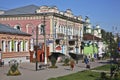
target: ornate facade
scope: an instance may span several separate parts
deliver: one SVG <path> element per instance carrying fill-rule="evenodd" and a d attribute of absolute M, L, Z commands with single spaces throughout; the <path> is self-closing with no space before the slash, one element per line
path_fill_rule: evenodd
<path fill-rule="evenodd" d="M 45 32 L 47 46 L 49 46 L 50 50 L 50 52 L 54 51 L 58 51 L 63 53 L 64 51 L 64 54 L 69 53 L 66 51 L 70 51 L 80 53 L 80 45 L 83 35 L 83 27 L 84 21 L 83 21 L 81 16 L 74 16 L 71 10 L 69 9 L 63 12 L 64 11 L 59 11 L 59 9 L 55 6 L 51 7 L 45 6 L 41 6 L 41 7 L 33 5 L 29 5 L 29 6 L 22 7 L 10 10 L 3 12 L 2 10 L 0 17 L 0 23 L 11 26 L 14 28 L 18 29 L 24 32 L 28 33 L 32 35 L 31 37 L 30 46 L 30 50 L 33 50 L 34 45 L 36 45 L 36 39 L 37 41 L 36 35 L 37 29 L 38 31 L 38 44 L 40 45 L 44 43 L 44 34 Z M 59 46 L 61 47 L 61 50 L 56 50 L 56 47 Z M 78 50 L 76 49 L 76 45 L 78 46 Z"/>
<path fill-rule="evenodd" d="M 84 29 L 84 33 L 88 33 L 100 38 L 102 37 L 101 33 L 101 29 L 99 25 L 93 26 L 91 25 L 90 20 L 87 16 L 85 19 L 85 22 L 88 24 L 85 24 Z"/>

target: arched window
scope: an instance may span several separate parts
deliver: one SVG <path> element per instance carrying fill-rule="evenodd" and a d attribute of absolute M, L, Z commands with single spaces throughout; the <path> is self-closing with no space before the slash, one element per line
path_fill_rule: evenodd
<path fill-rule="evenodd" d="M 13 27 L 16 29 L 21 30 L 21 26 L 18 24 Z"/>
<path fill-rule="evenodd" d="M 60 24 L 58 28 L 58 33 L 60 33 Z"/>
<path fill-rule="evenodd" d="M 6 41 L 2 40 L 2 46 L 1 44 L 2 48 L 2 51 L 5 52 L 6 50 Z"/>
<path fill-rule="evenodd" d="M 11 52 L 12 51 L 11 46 L 11 41 L 8 41 L 8 45 L 7 49 L 8 47 L 8 52 Z"/>
<path fill-rule="evenodd" d="M 39 24 L 38 27 L 38 33 L 40 34 L 44 34 L 44 25 L 43 24 Z"/>
<path fill-rule="evenodd" d="M 17 52 L 17 46 L 18 42 L 16 41 L 14 41 L 14 51 Z"/>
<path fill-rule="evenodd" d="M 23 52 L 24 44 L 24 40 L 22 41 L 20 41 L 20 47 L 19 48 L 20 52 Z"/>
<path fill-rule="evenodd" d="M 25 41 L 24 44 L 24 51 L 28 51 L 28 41 Z"/>
<path fill-rule="evenodd" d="M 34 34 L 34 28 L 33 24 L 29 23 L 31 24 L 27 24 L 26 27 L 26 32 L 30 34 Z"/>

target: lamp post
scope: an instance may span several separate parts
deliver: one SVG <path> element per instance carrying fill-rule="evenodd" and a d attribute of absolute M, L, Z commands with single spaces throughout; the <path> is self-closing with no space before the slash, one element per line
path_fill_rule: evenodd
<path fill-rule="evenodd" d="M 76 39 L 76 56 L 77 54 L 76 64 L 78 64 L 78 47 L 79 49 L 78 42 L 78 34 L 76 37 L 77 41 Z"/>
<path fill-rule="evenodd" d="M 66 19 L 66 55 L 68 55 L 68 24 Z"/>
<path fill-rule="evenodd" d="M 110 52 L 110 80 L 112 79 L 113 72 L 112 67 L 112 46 L 111 48 L 112 44 L 111 46 L 112 42 L 112 38 L 111 37 L 112 35 L 110 33 L 110 46 L 109 44 Z"/>
<path fill-rule="evenodd" d="M 57 51 L 55 50 L 55 46 L 56 34 L 56 28 L 57 30 L 56 26 L 57 22 L 55 21 L 53 25 L 54 25 L 53 30 L 54 30 L 53 33 L 54 31 L 53 36 L 54 41 L 53 44 L 53 52 Z"/>
<path fill-rule="evenodd" d="M 44 63 L 47 64 L 47 54 L 46 41 L 46 30 L 44 29 L 46 29 L 45 25 L 46 27 L 45 22 L 45 14 L 43 14 L 44 18 L 43 23 L 44 28 L 43 29 L 44 41 L 44 52 L 45 56 Z"/>
<path fill-rule="evenodd" d="M 38 68 L 38 61 L 37 56 L 38 44 L 38 26 L 36 26 L 36 45 L 35 49 L 36 53 L 36 68 L 35 68 L 37 72 Z"/>
<path fill-rule="evenodd" d="M 93 25 L 93 31 L 92 29 L 93 33 L 93 56 L 95 52 L 94 45 L 94 39 L 95 41 L 94 36 L 94 32 L 95 28 L 94 30 L 95 27 Z"/>

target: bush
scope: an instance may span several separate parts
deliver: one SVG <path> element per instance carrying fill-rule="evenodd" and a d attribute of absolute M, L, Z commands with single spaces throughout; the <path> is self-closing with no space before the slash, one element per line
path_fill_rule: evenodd
<path fill-rule="evenodd" d="M 18 69 L 18 65 L 19 65 L 16 60 L 13 60 L 9 63 L 11 64 L 10 69 L 11 70 L 9 70 L 7 75 L 10 76 L 12 76 L 21 75 L 20 71 Z"/>
<path fill-rule="evenodd" d="M 69 66 L 69 63 L 70 59 L 68 58 L 67 57 L 64 61 L 63 67 L 64 66 Z"/>
<path fill-rule="evenodd" d="M 56 63 L 57 61 L 55 57 L 51 57 L 51 67 L 49 68 L 57 68 Z"/>
<path fill-rule="evenodd" d="M 95 61 L 94 58 L 91 58 L 91 61 L 94 62 Z"/>
<path fill-rule="evenodd" d="M 101 72 L 101 78 L 104 79 L 106 78 L 106 73 L 105 72 Z"/>
<path fill-rule="evenodd" d="M 115 73 L 114 78 L 115 80 L 119 80 L 120 78 L 120 76 L 119 78 L 120 74 L 119 73 Z"/>

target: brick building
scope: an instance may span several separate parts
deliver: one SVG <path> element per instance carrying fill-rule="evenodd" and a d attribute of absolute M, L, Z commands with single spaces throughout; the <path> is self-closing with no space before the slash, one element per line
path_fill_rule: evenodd
<path fill-rule="evenodd" d="M 30 37 L 31 35 L 16 29 L 12 28 L 12 27 L 1 24 L 0 25 L 0 49 L 2 50 L 1 54 L 2 52 L 1 60 L 5 62 L 6 65 L 10 60 L 15 59 L 19 62 L 20 61 L 25 62 L 27 61 L 28 63 L 30 55 L 29 50 L 29 43 Z"/>
<path fill-rule="evenodd" d="M 29 5 L 27 6 L 21 7 L 0 12 L 0 23 L 11 26 L 14 28 L 18 29 L 24 32 L 31 34 L 30 49 L 32 51 L 34 51 L 33 47 L 35 46 L 33 45 L 37 45 L 36 41 L 37 39 L 36 34 L 37 36 L 36 32 L 38 32 L 38 43 L 40 47 L 43 46 L 44 42 L 44 31 L 45 29 L 46 42 L 46 46 L 50 47 L 49 48 L 49 52 L 56 51 L 62 52 L 62 53 L 66 54 L 70 51 L 77 53 L 80 53 L 80 45 L 83 35 L 83 27 L 84 21 L 83 21 L 81 16 L 77 16 L 73 15 L 72 11 L 69 9 L 68 9 L 65 11 L 59 11 L 59 9 L 55 6 L 51 7 L 47 6 L 39 6 L 41 7 L 34 5 Z M 62 48 L 57 48 L 58 46 Z"/>

